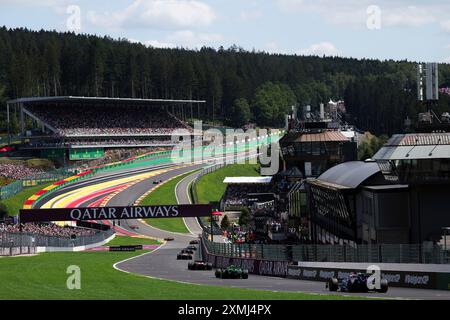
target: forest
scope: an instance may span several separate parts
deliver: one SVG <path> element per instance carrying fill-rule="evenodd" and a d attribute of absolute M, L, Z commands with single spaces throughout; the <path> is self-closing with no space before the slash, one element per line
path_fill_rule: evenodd
<path fill-rule="evenodd" d="M 0 133 L 5 131 L 6 100 L 19 97 L 67 95 L 146 98 L 202 99 L 208 101 L 200 116 L 204 119 L 219 121 L 227 125 L 240 126 L 250 121 L 262 126 L 283 126 L 283 116 L 292 105 L 303 106 L 309 104 L 316 109 L 320 102 L 344 99 L 348 112 L 346 120 L 360 129 L 379 135 L 402 131 L 404 120 L 408 115 L 414 122 L 418 112 L 425 109 L 416 99 L 416 63 L 407 61 L 386 61 L 333 57 L 304 56 L 273 54 L 255 51 L 246 51 L 237 46 L 191 50 L 182 48 L 166 49 L 149 47 L 123 39 L 47 31 L 36 31 L 0 27 Z M 450 86 L 450 64 L 440 64 L 440 86 L 445 87 Z M 442 95 L 438 105 L 433 108 L 438 115 L 450 108 L 450 96 Z"/>

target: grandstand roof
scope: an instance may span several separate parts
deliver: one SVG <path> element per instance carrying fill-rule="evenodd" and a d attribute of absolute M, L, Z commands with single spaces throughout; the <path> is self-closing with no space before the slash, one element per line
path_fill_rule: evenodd
<path fill-rule="evenodd" d="M 148 99 L 126 98 L 93 97 L 69 96 L 55 96 L 53 97 L 36 97 L 20 98 L 8 101 L 8 103 L 40 104 L 45 103 L 75 103 L 79 102 L 102 103 L 120 103 L 147 104 L 173 104 L 206 103 L 206 100 L 188 100 L 166 99 Z"/>
<path fill-rule="evenodd" d="M 394 135 L 372 158 L 376 160 L 397 160 L 420 159 L 429 159 L 450 158 L 450 133 L 427 133 L 423 134 L 416 134 Z"/>
<path fill-rule="evenodd" d="M 267 177 L 226 177 L 223 182 L 223 183 L 230 184 L 267 184 L 271 182 L 272 178 L 271 176 Z"/>
<path fill-rule="evenodd" d="M 335 166 L 325 171 L 322 175 L 317 178 L 317 182 L 322 182 L 333 185 L 339 188 L 349 188 L 354 189 L 360 186 L 366 180 L 381 171 L 377 163 L 373 162 L 352 161 L 350 162 L 346 162 Z"/>

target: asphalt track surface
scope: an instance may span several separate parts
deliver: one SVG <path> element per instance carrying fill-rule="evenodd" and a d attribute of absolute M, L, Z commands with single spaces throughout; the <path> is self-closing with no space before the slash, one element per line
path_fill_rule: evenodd
<path fill-rule="evenodd" d="M 171 237 L 175 240 L 166 243 L 154 251 L 116 263 L 113 267 L 122 271 L 147 276 L 153 278 L 177 281 L 197 285 L 214 285 L 241 288 L 268 290 L 276 292 L 301 292 L 319 294 L 330 294 L 325 288 L 325 284 L 321 282 L 288 279 L 251 275 L 245 280 L 230 280 L 216 279 L 213 271 L 187 271 L 188 262 L 175 260 L 177 253 L 188 245 L 191 240 L 197 238 L 201 229 L 196 219 L 184 219 L 187 226 L 191 233 L 187 234 L 176 234 L 157 229 L 139 221 L 132 220 L 122 221 L 121 228 L 130 232 L 136 232 L 140 234 L 157 238 L 164 238 Z M 192 166 L 178 167 L 155 167 L 111 172 L 100 175 L 94 177 L 61 189 L 42 199 L 37 203 L 37 207 L 41 207 L 58 196 L 63 197 L 68 194 L 72 194 L 81 188 L 92 188 L 96 191 L 96 186 L 106 182 L 113 185 L 122 178 L 127 177 L 132 178 L 146 172 L 150 175 L 134 181 L 130 186 L 115 192 L 114 196 L 106 202 L 105 206 L 125 206 L 132 203 L 154 186 L 153 181 L 165 180 L 203 167 L 206 164 L 197 164 Z M 379 298 L 416 299 L 450 299 L 450 291 L 398 288 L 390 288 L 386 294 L 355 294 L 345 293 L 345 295 L 365 296 Z M 179 204 L 185 204 L 190 203 L 188 187 L 199 172 L 186 176 L 176 187 L 176 194 Z M 80 207 L 88 206 L 99 201 L 99 197 L 89 197 L 84 201 L 78 203 Z M 331 293 L 332 294 L 342 295 L 342 293 Z M 132 230 L 131 226 L 139 228 Z M 221 237 L 215 240 L 222 241 Z"/>

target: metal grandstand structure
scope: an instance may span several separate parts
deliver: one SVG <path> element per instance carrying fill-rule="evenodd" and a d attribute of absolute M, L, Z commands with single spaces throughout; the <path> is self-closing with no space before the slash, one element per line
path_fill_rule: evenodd
<path fill-rule="evenodd" d="M 93 108 L 110 107 L 136 107 L 149 108 L 153 110 L 163 110 L 186 124 L 188 118 L 194 118 L 195 113 L 200 114 L 200 106 L 207 102 L 203 100 L 158 99 L 117 98 L 99 97 L 63 96 L 56 96 L 54 97 L 42 97 L 20 98 L 8 101 L 7 106 L 8 143 L 11 143 L 11 120 L 10 115 L 11 107 L 15 106 L 15 112 L 19 111 L 20 123 L 20 135 L 22 143 L 27 139 L 33 143 L 24 144 L 22 148 L 41 149 L 58 149 L 97 148 L 134 147 L 128 140 L 133 139 L 139 147 L 163 146 L 167 146 L 172 144 L 155 140 L 159 137 L 165 136 L 167 140 L 168 134 L 129 133 L 119 134 L 78 134 L 72 137 L 68 136 L 60 137 L 56 134 L 57 129 L 34 114 L 28 109 L 33 108 L 43 108 L 50 107 L 54 108 L 63 107 L 67 107 L 88 106 Z M 25 117 L 31 118 L 34 123 L 38 124 L 38 130 L 42 134 L 27 134 L 25 126 Z M 86 138 L 81 144 L 76 141 L 82 138 Z M 118 142 L 111 143 L 111 140 L 117 140 L 122 139 Z"/>

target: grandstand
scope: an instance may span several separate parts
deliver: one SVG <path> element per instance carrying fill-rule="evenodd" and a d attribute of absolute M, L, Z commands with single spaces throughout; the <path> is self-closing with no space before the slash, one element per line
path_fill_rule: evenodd
<path fill-rule="evenodd" d="M 87 97 L 60 96 L 62 97 L 46 97 L 24 98 L 8 101 L 8 120 L 10 106 L 15 105 L 20 113 L 20 124 L 22 145 L 21 150 L 40 150 L 46 153 L 53 153 L 58 152 L 64 154 L 69 150 L 69 155 L 76 154 L 78 149 L 89 156 L 103 154 L 104 148 L 170 147 L 177 143 L 171 140 L 172 132 L 179 129 L 185 129 L 185 135 L 194 135 L 194 131 L 187 123 L 187 114 L 193 117 L 194 109 L 199 112 L 200 106 L 206 101 L 192 100 L 175 100 Z M 25 130 L 25 124 L 28 117 L 33 124 L 33 130 Z M 74 160 L 78 157 L 74 156 Z"/>

